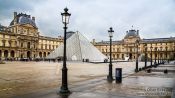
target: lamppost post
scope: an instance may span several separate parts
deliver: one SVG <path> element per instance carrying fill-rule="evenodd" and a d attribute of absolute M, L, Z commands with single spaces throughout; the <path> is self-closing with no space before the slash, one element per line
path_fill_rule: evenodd
<path fill-rule="evenodd" d="M 150 48 L 151 50 L 151 68 L 152 66 L 152 43 Z"/>
<path fill-rule="evenodd" d="M 174 54 L 174 58 L 173 56 L 174 59 L 172 60 L 175 60 L 175 41 L 174 43 L 174 49 L 173 47 Z"/>
<path fill-rule="evenodd" d="M 160 47 L 160 63 L 162 64 L 163 63 L 162 56 L 163 56 L 162 53 L 162 47 Z"/>
<path fill-rule="evenodd" d="M 114 31 L 112 27 L 111 26 L 109 30 L 108 30 L 110 41 L 110 58 L 109 69 L 109 73 L 107 77 L 107 79 L 110 83 L 111 82 L 113 81 L 112 68 L 112 47 L 111 49 L 112 43 L 112 39 Z"/>
<path fill-rule="evenodd" d="M 137 49 L 136 53 L 137 51 L 136 55 L 137 53 L 136 62 L 136 67 L 135 72 L 138 72 L 138 50 L 139 40 L 136 40 L 136 45 Z"/>
<path fill-rule="evenodd" d="M 166 62 L 168 60 L 167 57 L 168 57 L 167 54 L 167 46 L 165 47 L 166 49 Z"/>
<path fill-rule="evenodd" d="M 66 55 L 66 37 L 67 29 L 67 25 L 69 22 L 69 18 L 71 15 L 72 14 L 68 13 L 68 9 L 66 7 L 64 10 L 64 13 L 61 13 L 62 17 L 62 21 L 64 25 L 63 30 L 64 28 L 64 46 L 63 57 L 63 61 L 62 76 L 62 83 L 59 93 L 63 94 L 67 94 L 70 93 L 69 89 L 68 89 L 67 74 L 67 70 L 68 70 L 66 66 L 66 58 L 67 60 Z"/>
<path fill-rule="evenodd" d="M 156 53 L 157 49 L 155 47 L 155 60 L 154 65 L 156 66 L 157 65 L 156 60 L 157 54 Z"/>
<path fill-rule="evenodd" d="M 147 44 L 145 44 L 145 69 L 147 66 Z"/>
<path fill-rule="evenodd" d="M 158 57 L 158 66 L 160 62 L 159 61 L 160 60 L 159 55 L 159 48 L 157 52 Z"/>

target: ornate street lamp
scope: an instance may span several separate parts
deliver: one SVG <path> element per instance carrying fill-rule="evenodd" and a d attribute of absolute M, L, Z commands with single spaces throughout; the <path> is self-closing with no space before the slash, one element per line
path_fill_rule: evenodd
<path fill-rule="evenodd" d="M 139 40 L 136 40 L 136 45 L 137 49 L 136 53 L 137 51 L 136 56 L 137 54 L 136 61 L 136 67 L 135 72 L 138 72 L 138 52 Z"/>
<path fill-rule="evenodd" d="M 155 48 L 155 60 L 154 65 L 156 66 L 157 65 L 156 61 L 157 53 L 156 55 L 157 48 Z"/>
<path fill-rule="evenodd" d="M 158 48 L 157 52 L 158 58 L 158 64 L 159 66 L 159 61 L 160 57 L 159 59 L 159 53 L 160 53 Z"/>
<path fill-rule="evenodd" d="M 150 48 L 151 50 L 151 68 L 152 66 L 152 47 L 153 49 L 152 45 L 152 43 Z"/>
<path fill-rule="evenodd" d="M 67 74 L 66 59 L 66 36 L 67 30 L 66 32 L 67 28 L 67 24 L 69 24 L 69 19 L 71 15 L 72 14 L 68 13 L 68 8 L 65 8 L 64 11 L 64 13 L 61 13 L 62 17 L 62 22 L 64 25 L 63 30 L 64 28 L 64 46 L 63 61 L 62 76 L 62 85 L 59 92 L 62 94 L 70 93 L 69 89 L 68 88 L 67 78 Z"/>
<path fill-rule="evenodd" d="M 167 53 L 167 49 L 168 47 L 166 45 L 165 49 L 166 47 L 166 61 L 168 60 L 167 57 L 168 59 Z"/>
<path fill-rule="evenodd" d="M 147 44 L 145 44 L 145 69 L 147 66 Z"/>
<path fill-rule="evenodd" d="M 160 64 L 164 63 L 163 62 L 162 55 L 163 57 L 162 52 L 162 47 L 160 47 Z"/>
<path fill-rule="evenodd" d="M 174 49 L 173 47 L 174 54 L 174 58 L 173 56 L 174 59 L 172 60 L 175 60 L 175 41 L 174 43 Z"/>
<path fill-rule="evenodd" d="M 109 69 L 109 73 L 107 77 L 107 79 L 110 83 L 111 82 L 113 81 L 112 70 L 112 58 L 111 60 L 112 52 L 111 54 L 112 50 L 111 52 L 112 47 L 111 49 L 112 43 L 112 39 L 114 31 L 112 27 L 111 26 L 109 30 L 108 30 L 110 41 L 110 58 Z"/>

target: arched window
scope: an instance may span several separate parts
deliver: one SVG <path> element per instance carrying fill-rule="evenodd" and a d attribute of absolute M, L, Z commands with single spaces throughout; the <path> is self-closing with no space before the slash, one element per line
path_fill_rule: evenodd
<path fill-rule="evenodd" d="M 30 42 L 27 43 L 27 48 L 30 49 Z"/>

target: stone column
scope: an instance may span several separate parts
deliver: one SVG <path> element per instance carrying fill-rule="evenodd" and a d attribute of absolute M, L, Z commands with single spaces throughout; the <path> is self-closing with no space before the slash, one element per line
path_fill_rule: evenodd
<path fill-rule="evenodd" d="M 15 49 L 14 54 L 14 58 L 17 58 L 17 51 Z"/>
<path fill-rule="evenodd" d="M 6 57 L 11 58 L 11 51 L 9 49 L 8 54 L 8 56 Z"/>
<path fill-rule="evenodd" d="M 1 50 L 2 55 L 1 53 L 1 58 L 3 61 L 4 57 L 4 50 Z"/>

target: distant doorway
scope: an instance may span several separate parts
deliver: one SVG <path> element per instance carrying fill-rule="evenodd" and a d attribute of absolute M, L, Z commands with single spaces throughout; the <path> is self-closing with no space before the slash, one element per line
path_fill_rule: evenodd
<path fill-rule="evenodd" d="M 8 56 L 8 50 L 5 50 L 4 53 L 4 57 L 7 58 Z"/>
<path fill-rule="evenodd" d="M 42 52 L 39 52 L 39 57 L 42 58 Z"/>
<path fill-rule="evenodd" d="M 14 58 L 15 54 L 15 53 L 12 49 L 11 53 L 11 57 Z"/>
<path fill-rule="evenodd" d="M 27 58 L 31 58 L 31 52 L 29 50 L 27 53 Z"/>
<path fill-rule="evenodd" d="M 132 59 L 132 53 L 129 54 L 129 59 Z"/>
<path fill-rule="evenodd" d="M 46 56 L 46 52 L 44 52 L 44 59 Z"/>
<path fill-rule="evenodd" d="M 21 54 L 21 58 L 23 58 L 23 54 Z"/>

